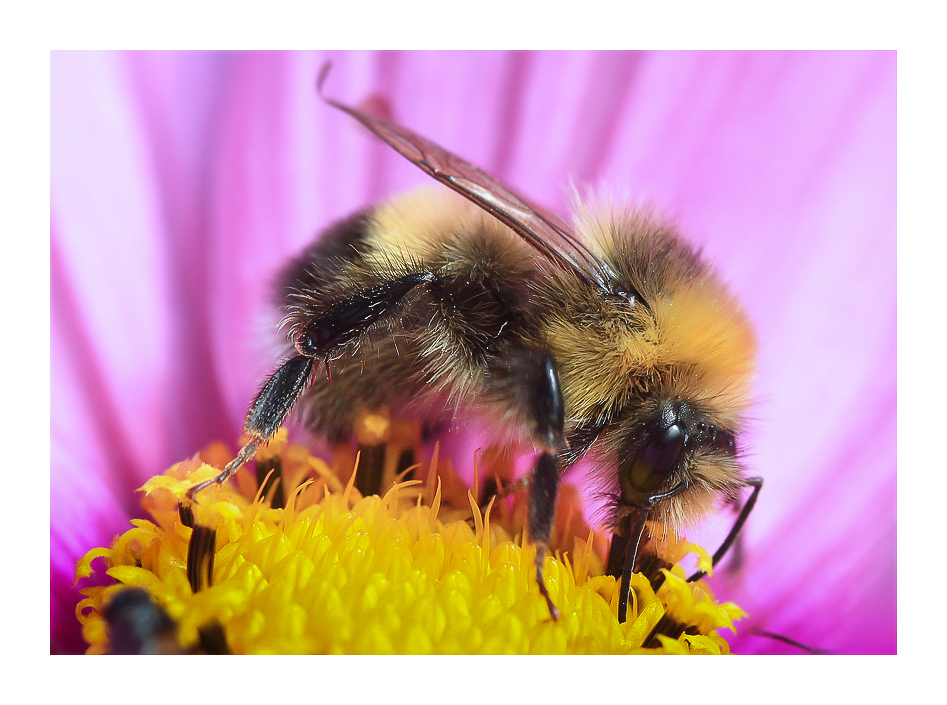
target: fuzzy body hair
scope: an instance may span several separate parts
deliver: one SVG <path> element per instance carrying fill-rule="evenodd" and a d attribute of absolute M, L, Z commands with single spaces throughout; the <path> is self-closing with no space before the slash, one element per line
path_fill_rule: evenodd
<path fill-rule="evenodd" d="M 621 291 L 634 292 L 634 298 L 607 297 L 544 260 L 525 241 L 481 208 L 441 187 L 416 191 L 361 212 L 331 227 L 280 272 L 276 302 L 285 318 L 290 340 L 329 306 L 364 289 L 417 272 L 434 272 L 435 284 L 408 293 L 395 312 L 334 354 L 328 362 L 330 380 L 318 374 L 296 408 L 310 428 L 334 440 L 348 438 L 359 412 L 386 407 L 394 414 L 436 424 L 461 412 L 481 415 L 494 429 L 516 441 L 528 442 L 532 431 L 526 407 L 536 372 L 526 363 L 537 350 L 553 356 L 561 379 L 567 441 L 577 447 L 589 428 L 595 436 L 583 449 L 593 460 L 595 480 L 609 502 L 612 526 L 635 508 L 623 499 L 620 481 L 650 420 L 671 403 L 696 437 L 709 428 L 735 438 L 742 427 L 755 360 L 756 340 L 744 310 L 705 260 L 671 226 L 646 210 L 580 207 L 575 218 L 575 234 L 606 265 Z M 654 519 L 676 533 L 711 511 L 717 499 L 733 497 L 743 479 L 735 444 L 691 443 L 666 484 L 687 480 L 687 489 L 662 504 Z"/>

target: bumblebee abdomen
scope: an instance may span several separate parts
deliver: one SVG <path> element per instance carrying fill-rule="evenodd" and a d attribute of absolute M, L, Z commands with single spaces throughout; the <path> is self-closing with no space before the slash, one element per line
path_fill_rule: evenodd
<path fill-rule="evenodd" d="M 355 416 L 362 409 L 384 406 L 409 415 L 436 416 L 487 393 L 490 364 L 510 347 L 522 347 L 534 334 L 534 296 L 535 258 L 531 250 L 503 225 L 459 197 L 442 190 L 421 190 L 358 213 L 326 229 L 304 252 L 285 267 L 278 280 L 278 305 L 286 316 L 290 338 L 330 308 L 374 286 L 426 272 L 433 275 L 400 300 L 392 312 L 328 359 L 331 381 L 317 377 L 300 404 L 308 424 L 329 435 L 345 435 Z"/>
<path fill-rule="evenodd" d="M 283 313 L 291 313 L 294 306 L 306 300 L 316 304 L 321 300 L 329 301 L 340 292 L 340 287 L 348 272 L 358 266 L 368 248 L 369 226 L 373 209 L 369 208 L 357 212 L 331 226 L 322 233 L 302 252 L 287 263 L 277 276 L 275 304 Z"/>

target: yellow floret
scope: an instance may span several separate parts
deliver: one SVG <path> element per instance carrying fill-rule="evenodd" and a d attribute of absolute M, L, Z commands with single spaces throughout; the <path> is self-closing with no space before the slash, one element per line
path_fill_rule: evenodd
<path fill-rule="evenodd" d="M 384 496 L 360 496 L 352 480 L 287 441 L 283 431 L 260 456 L 281 458 L 282 481 L 287 483 L 285 508 L 273 508 L 242 470 L 234 481 L 205 489 L 190 506 L 192 518 L 183 521 L 179 506 L 188 488 L 219 471 L 197 459 L 182 462 L 144 484 L 145 506 L 155 521 L 138 520 L 107 549 L 94 548 L 77 564 L 77 580 L 91 574 L 93 560 L 103 558 L 114 586 L 87 588 L 77 610 L 91 654 L 110 651 L 104 610 L 116 593 L 131 587 L 142 587 L 176 624 L 179 647 L 186 652 L 201 651 L 201 630 L 219 626 L 231 653 L 441 654 L 664 653 L 728 653 L 727 642 L 715 632 L 743 614 L 734 604 L 717 604 L 704 583 L 688 584 L 676 566 L 655 594 L 646 578 L 635 574 L 626 624 L 617 622 L 618 588 L 616 579 L 603 575 L 603 541 L 584 526 L 574 495 L 564 488 L 555 534 L 544 566 L 546 585 L 562 617 L 554 622 L 535 582 L 534 549 L 524 537 L 527 501 L 521 494 L 493 501 L 482 512 L 468 489 L 451 471 L 434 460 L 418 471 L 422 479 L 393 484 Z M 214 544 L 212 580 L 194 586 L 188 574 L 188 549 L 197 528 Z M 690 632 L 675 638 L 652 633 L 665 616 Z M 696 549 L 681 543 L 682 552 Z"/>

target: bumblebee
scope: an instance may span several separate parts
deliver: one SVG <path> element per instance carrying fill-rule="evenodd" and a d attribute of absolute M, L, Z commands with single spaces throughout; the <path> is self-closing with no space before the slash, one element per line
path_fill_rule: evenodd
<path fill-rule="evenodd" d="M 251 403 L 244 426 L 248 442 L 218 476 L 191 489 L 190 494 L 229 477 L 269 440 L 293 408 L 310 428 L 334 440 L 349 437 L 360 411 L 382 408 L 432 425 L 459 414 L 477 415 L 513 442 L 530 443 L 539 450 L 530 477 L 529 535 L 536 548 L 536 582 L 554 620 L 559 614 L 544 585 L 542 567 L 553 523 L 560 476 L 581 457 L 589 457 L 594 481 L 608 499 L 608 524 L 614 535 L 608 569 L 621 577 L 619 620 L 625 621 L 631 573 L 641 559 L 643 540 L 662 531 L 677 534 L 724 502 L 737 502 L 742 487 L 754 488 L 726 540 L 714 556 L 715 564 L 731 545 L 756 500 L 762 480 L 743 477 L 738 440 L 747 406 L 756 353 L 755 335 L 744 309 L 705 259 L 654 212 L 636 208 L 576 206 L 573 226 L 521 197 L 478 168 L 404 127 L 325 97 L 326 103 L 348 114 L 442 184 L 365 209 L 330 227 L 279 273 L 277 303 L 284 317 L 288 354 Z"/>

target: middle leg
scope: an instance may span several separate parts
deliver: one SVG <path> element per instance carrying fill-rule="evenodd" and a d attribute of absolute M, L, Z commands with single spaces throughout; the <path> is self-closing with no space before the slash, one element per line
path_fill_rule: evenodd
<path fill-rule="evenodd" d="M 564 403 L 556 363 L 548 353 L 537 351 L 515 351 L 504 356 L 502 368 L 496 371 L 495 379 L 501 380 L 500 390 L 506 404 L 512 404 L 516 421 L 527 428 L 530 436 L 540 450 L 530 481 L 531 491 L 530 497 L 529 530 L 531 540 L 536 548 L 535 575 L 539 591 L 546 601 L 552 618 L 558 619 L 559 613 L 546 587 L 543 572 L 544 559 L 549 547 L 555 516 L 561 470 L 560 458 L 564 445 Z"/>

